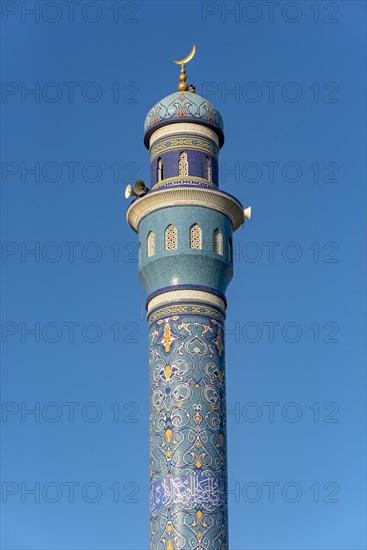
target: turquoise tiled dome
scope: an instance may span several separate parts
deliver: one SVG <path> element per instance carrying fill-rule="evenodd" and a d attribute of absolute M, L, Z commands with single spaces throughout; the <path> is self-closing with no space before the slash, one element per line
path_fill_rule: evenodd
<path fill-rule="evenodd" d="M 205 125 L 212 128 L 218 134 L 220 146 L 224 143 L 223 126 L 223 121 L 220 113 L 208 100 L 195 93 L 187 91 L 183 92 L 177 91 L 160 100 L 149 112 L 146 117 L 144 125 L 144 142 L 147 147 L 149 146 L 149 139 L 154 130 L 166 124 L 177 122 L 193 122 Z"/>

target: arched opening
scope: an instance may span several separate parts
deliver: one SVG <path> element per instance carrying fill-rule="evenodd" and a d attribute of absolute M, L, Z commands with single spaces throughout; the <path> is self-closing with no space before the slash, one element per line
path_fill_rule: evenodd
<path fill-rule="evenodd" d="M 148 257 L 154 256 L 155 254 L 155 233 L 152 231 L 151 230 L 148 234 L 147 241 L 147 253 Z"/>
<path fill-rule="evenodd" d="M 212 177 L 211 172 L 211 160 L 209 156 L 205 156 L 204 163 L 203 177 L 208 180 L 211 181 Z"/>
<path fill-rule="evenodd" d="M 221 231 L 217 228 L 213 231 L 213 251 L 217 254 L 222 255 L 223 253 L 223 242 L 222 235 Z"/>
<path fill-rule="evenodd" d="M 201 229 L 198 224 L 193 224 L 190 228 L 190 248 L 193 249 L 202 249 L 202 233 Z"/>
<path fill-rule="evenodd" d="M 157 180 L 159 183 L 162 179 L 163 181 L 163 163 L 162 158 L 159 157 L 158 159 L 157 166 Z"/>
<path fill-rule="evenodd" d="M 179 176 L 188 176 L 188 162 L 187 153 L 185 152 L 181 152 L 179 156 L 179 160 L 178 165 L 179 169 L 178 172 Z"/>
<path fill-rule="evenodd" d="M 166 228 L 165 233 L 165 249 L 168 250 L 173 250 L 177 249 L 177 230 L 175 226 L 171 224 Z"/>

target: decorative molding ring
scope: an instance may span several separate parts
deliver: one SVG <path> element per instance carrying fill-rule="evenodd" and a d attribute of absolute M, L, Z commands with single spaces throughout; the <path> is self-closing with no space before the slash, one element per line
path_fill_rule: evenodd
<path fill-rule="evenodd" d="M 148 316 L 155 308 L 162 307 L 168 304 L 184 303 L 191 302 L 202 303 L 219 308 L 225 315 L 226 305 L 223 299 L 218 296 L 208 292 L 197 290 L 172 290 L 158 295 L 147 302 L 147 312 Z"/>
<path fill-rule="evenodd" d="M 159 209 L 178 206 L 199 206 L 213 209 L 225 215 L 231 220 L 234 232 L 244 222 L 244 212 L 243 207 L 239 201 L 230 195 L 221 191 L 216 190 L 188 187 L 177 187 L 173 189 L 158 190 L 147 194 L 137 199 L 129 206 L 126 216 L 127 222 L 134 231 L 138 233 L 138 227 L 141 220 L 149 214 Z"/>
<path fill-rule="evenodd" d="M 205 184 L 206 187 L 210 187 L 216 189 L 218 188 L 216 184 L 204 178 L 197 176 L 189 176 L 185 177 L 181 176 L 173 176 L 175 177 L 166 178 L 160 181 L 153 185 L 152 190 L 155 190 L 161 187 L 167 187 L 169 183 L 177 185 L 190 185 Z"/>
<path fill-rule="evenodd" d="M 198 124 L 190 123 L 179 122 L 168 125 L 158 129 L 151 135 L 149 145 L 150 149 L 156 141 L 161 138 L 170 136 L 175 135 L 181 136 L 187 133 L 193 135 L 203 136 L 208 138 L 215 142 L 215 143 L 219 149 L 219 140 L 216 132 L 207 127 Z"/>

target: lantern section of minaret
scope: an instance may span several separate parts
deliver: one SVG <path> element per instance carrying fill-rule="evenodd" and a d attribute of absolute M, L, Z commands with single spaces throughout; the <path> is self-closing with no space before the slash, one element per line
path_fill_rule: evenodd
<path fill-rule="evenodd" d="M 218 154 L 224 142 L 223 123 L 220 113 L 209 101 L 195 93 L 195 89 L 186 85 L 185 59 L 177 63 L 181 64 L 179 89 L 158 102 L 148 113 L 144 127 L 144 142 L 150 153 L 150 191 L 141 179 L 132 187 L 128 186 L 126 196 L 136 196 L 127 212 L 127 222 L 139 236 L 139 277 L 147 293 L 147 318 L 149 326 L 150 426 L 150 549 L 228 549 L 226 416 L 224 323 L 226 307 L 225 293 L 233 274 L 232 234 L 250 214 L 236 198 L 218 189 Z"/>

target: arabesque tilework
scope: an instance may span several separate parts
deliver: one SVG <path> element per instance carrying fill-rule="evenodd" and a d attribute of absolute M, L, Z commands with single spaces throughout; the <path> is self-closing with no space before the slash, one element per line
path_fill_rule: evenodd
<path fill-rule="evenodd" d="M 216 310 L 199 304 L 182 307 L 180 313 L 172 315 L 173 307 L 166 307 L 151 315 L 149 335 L 150 345 L 150 412 L 151 466 L 151 547 L 155 549 L 227 549 L 226 448 L 226 420 L 223 316 L 217 310 L 215 317 L 211 314 Z"/>

